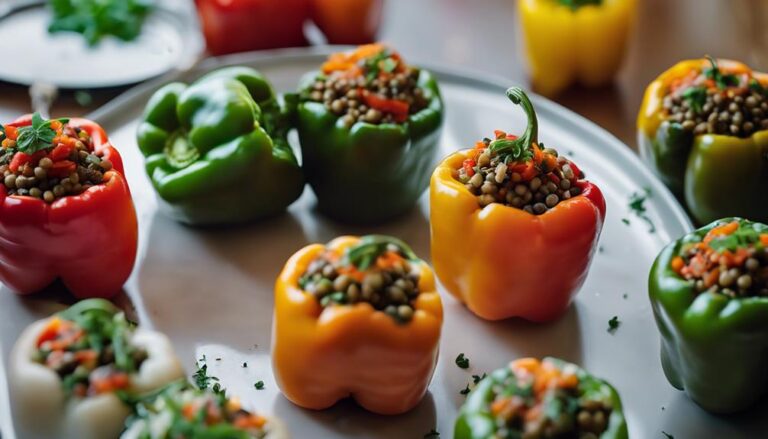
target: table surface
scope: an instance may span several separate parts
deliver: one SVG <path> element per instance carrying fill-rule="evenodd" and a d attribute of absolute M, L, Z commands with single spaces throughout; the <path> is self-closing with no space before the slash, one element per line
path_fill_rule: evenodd
<path fill-rule="evenodd" d="M 768 70 L 768 0 L 639 0 L 638 16 L 624 64 L 614 84 L 600 89 L 572 88 L 553 100 L 592 120 L 615 135 L 630 147 L 635 148 L 635 119 L 645 86 L 659 73 L 681 59 L 699 57 L 705 54 L 742 60 L 759 70 Z M 439 63 L 506 77 L 511 84 L 528 85 L 514 0 L 387 0 L 380 38 L 401 50 L 408 58 L 427 63 Z M 90 103 L 81 102 L 84 95 L 72 91 L 62 93 L 52 109 L 53 116 L 71 116 L 84 115 L 113 98 L 126 89 L 116 88 L 88 92 Z M 30 111 L 28 88 L 0 82 L 0 120 L 9 120 Z"/>

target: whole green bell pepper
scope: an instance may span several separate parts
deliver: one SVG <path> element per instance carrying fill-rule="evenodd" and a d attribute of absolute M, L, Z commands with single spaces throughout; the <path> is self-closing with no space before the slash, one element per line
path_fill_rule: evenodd
<path fill-rule="evenodd" d="M 695 72 L 701 72 L 711 64 L 707 58 L 680 62 L 662 74 L 647 87 L 638 118 L 638 141 L 641 154 L 660 178 L 679 198 L 683 199 L 694 219 L 701 225 L 726 216 L 740 216 L 768 222 L 768 130 L 757 131 L 747 138 L 715 134 L 696 135 L 683 129 L 679 122 L 667 121 L 662 102 L 671 85 Z M 768 75 L 751 71 L 745 64 L 720 59 L 718 64 L 722 70 L 732 74 L 748 74 L 764 86 L 768 84 Z"/>
<path fill-rule="evenodd" d="M 304 101 L 298 103 L 297 127 L 302 151 L 303 166 L 309 183 L 317 197 L 319 210 L 335 220 L 354 223 L 377 223 L 393 218 L 409 210 L 428 186 L 431 172 L 435 164 L 443 117 L 443 105 L 437 82 L 428 71 L 421 70 L 417 83 L 429 102 L 425 108 L 409 116 L 405 122 L 376 125 L 364 122 L 356 122 L 350 127 L 345 126 L 342 120 L 320 102 Z M 305 76 L 300 84 L 299 93 L 308 90 L 319 73 L 315 72 Z"/>
<path fill-rule="evenodd" d="M 282 211 L 301 195 L 304 185 L 303 174 L 287 141 L 291 115 L 279 103 L 271 86 L 259 72 L 247 67 L 231 67 L 212 72 L 188 86 L 182 83 L 171 83 L 159 89 L 148 102 L 138 129 L 138 145 L 145 158 L 146 171 L 166 210 L 179 221 L 195 225 L 227 224 L 244 222 L 274 215 Z"/>
<path fill-rule="evenodd" d="M 748 408 L 768 392 L 768 297 L 751 297 L 731 298 L 723 294 L 708 292 L 698 293 L 692 280 L 683 279 L 672 267 L 673 258 L 680 255 L 682 247 L 687 243 L 700 242 L 709 231 L 718 226 L 736 221 L 743 227 L 750 227 L 761 233 L 768 233 L 768 226 L 737 218 L 726 218 L 714 222 L 687 235 L 665 247 L 656 259 L 651 269 L 649 279 L 649 295 L 655 319 L 661 335 L 661 361 L 666 378 L 676 389 L 684 390 L 701 408 L 714 413 L 730 413 Z"/>
<path fill-rule="evenodd" d="M 454 439 L 485 439 L 496 437 L 500 427 L 492 413 L 491 406 L 496 398 L 498 389 L 508 389 L 511 382 L 516 382 L 518 378 L 513 370 L 515 363 L 523 361 L 541 364 L 548 362 L 555 365 L 560 370 L 568 369 L 574 371 L 578 379 L 577 393 L 580 400 L 592 400 L 605 401 L 611 408 L 611 413 L 607 420 L 607 426 L 598 439 L 628 439 L 628 433 L 627 424 L 623 412 L 621 400 L 615 389 L 605 381 L 594 377 L 583 369 L 575 365 L 556 358 L 546 357 L 539 363 L 533 359 L 523 359 L 515 361 L 508 367 L 498 369 L 480 380 L 472 391 L 468 394 L 465 404 L 461 407 L 460 412 L 455 424 Z M 505 437 L 523 437 L 515 435 L 515 431 L 509 431 L 510 435 Z M 557 411 L 569 409 L 561 406 Z"/>

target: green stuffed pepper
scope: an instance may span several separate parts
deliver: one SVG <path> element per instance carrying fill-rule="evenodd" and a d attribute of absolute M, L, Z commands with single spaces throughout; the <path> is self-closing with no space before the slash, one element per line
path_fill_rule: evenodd
<path fill-rule="evenodd" d="M 661 360 L 666 377 L 674 387 L 683 390 L 704 409 L 714 413 L 729 413 L 747 409 L 768 392 L 768 256 L 768 226 L 738 218 L 726 218 L 714 222 L 685 236 L 667 246 L 653 264 L 649 279 L 649 294 L 656 322 L 661 334 Z"/>
<path fill-rule="evenodd" d="M 281 212 L 301 195 L 304 184 L 303 174 L 287 141 L 291 115 L 279 103 L 271 86 L 259 72 L 247 67 L 231 67 L 212 72 L 190 85 L 171 83 L 159 89 L 148 102 L 138 129 L 138 145 L 145 158 L 146 171 L 166 210 L 175 218 L 184 223 L 202 225 L 239 223 L 271 216 Z"/>
<path fill-rule="evenodd" d="M 354 52 L 332 54 L 319 71 L 306 75 L 299 86 L 297 125 L 306 177 L 317 197 L 320 211 L 337 220 L 354 223 L 376 223 L 401 215 L 412 207 L 428 185 L 431 172 L 435 164 L 443 117 L 443 105 L 437 83 L 429 72 L 407 65 L 395 51 L 378 44 L 359 46 Z"/>
<path fill-rule="evenodd" d="M 648 86 L 638 117 L 638 140 L 641 154 L 660 178 L 679 198 L 683 199 L 693 217 L 698 223 L 704 224 L 726 216 L 740 216 L 768 222 L 768 88 L 768 75 L 753 71 L 745 65 L 738 62 L 708 58 L 680 62 L 662 74 Z"/>
<path fill-rule="evenodd" d="M 507 367 L 500 369 L 481 379 L 469 394 L 456 422 L 454 433 L 454 439 L 480 439 L 572 437 L 582 439 L 626 439 L 628 435 L 627 423 L 623 414 L 621 401 L 618 394 L 610 384 L 591 375 L 580 367 L 555 358 L 545 358 L 541 361 L 533 358 L 523 358 L 513 362 Z"/>

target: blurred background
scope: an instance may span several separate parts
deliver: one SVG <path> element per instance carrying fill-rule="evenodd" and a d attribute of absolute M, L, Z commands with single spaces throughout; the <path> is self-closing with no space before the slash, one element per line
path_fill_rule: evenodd
<path fill-rule="evenodd" d="M 415 63 L 439 64 L 506 79 L 509 83 L 532 87 L 525 43 L 526 33 L 521 29 L 520 10 L 515 0 L 161 0 L 104 0 L 100 2 L 148 9 L 135 38 L 125 42 L 110 36 L 89 45 L 88 39 L 99 39 L 88 29 L 84 35 L 65 31 L 80 25 L 69 16 L 56 21 L 65 32 L 48 33 L 52 13 L 78 6 L 78 0 L 51 0 L 48 5 L 36 0 L 0 0 L 0 34 L 5 50 L 0 75 L 0 120 L 7 121 L 32 110 L 29 85 L 35 83 L 37 97 L 53 98 L 50 84 L 61 86 L 50 110 L 53 116 L 74 116 L 87 114 L 135 84 L 175 68 L 181 69 L 191 66 L 202 56 L 240 51 L 330 43 L 355 44 L 378 39 L 392 45 Z M 635 149 L 635 118 L 647 83 L 680 59 L 709 55 L 740 60 L 761 71 L 768 69 L 768 0 L 638 0 L 630 14 L 622 62 L 615 78 L 606 85 L 589 88 L 576 84 L 555 92 L 539 89 L 552 99 L 602 126 Z M 601 36 L 607 40 L 621 39 L 622 29 Z M 594 45 L 595 57 L 606 49 L 601 45 Z M 543 26 L 535 32 L 552 33 Z M 550 35 L 557 45 L 558 34 Z M 564 51 L 570 42 L 562 41 Z"/>

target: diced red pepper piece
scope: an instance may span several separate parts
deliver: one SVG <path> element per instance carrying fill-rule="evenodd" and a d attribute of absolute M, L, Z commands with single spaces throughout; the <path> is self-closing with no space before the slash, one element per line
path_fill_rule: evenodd
<path fill-rule="evenodd" d="M 31 155 L 21 152 L 17 152 L 12 159 L 9 165 L 9 169 L 13 172 L 17 172 L 20 167 L 27 163 L 31 162 Z"/>
<path fill-rule="evenodd" d="M 366 104 L 370 107 L 386 113 L 391 114 L 396 122 L 403 122 L 407 120 L 409 111 L 409 104 L 404 101 L 393 99 L 385 99 L 373 93 L 367 92 L 363 93 Z"/>
<path fill-rule="evenodd" d="M 475 160 L 469 159 L 463 161 L 463 167 L 467 176 L 472 177 L 475 173 L 475 172 L 474 168 L 476 164 Z"/>
<path fill-rule="evenodd" d="M 69 145 L 63 143 L 59 143 L 51 152 L 48 156 L 51 160 L 55 162 L 68 159 L 72 151 L 72 147 Z"/>

